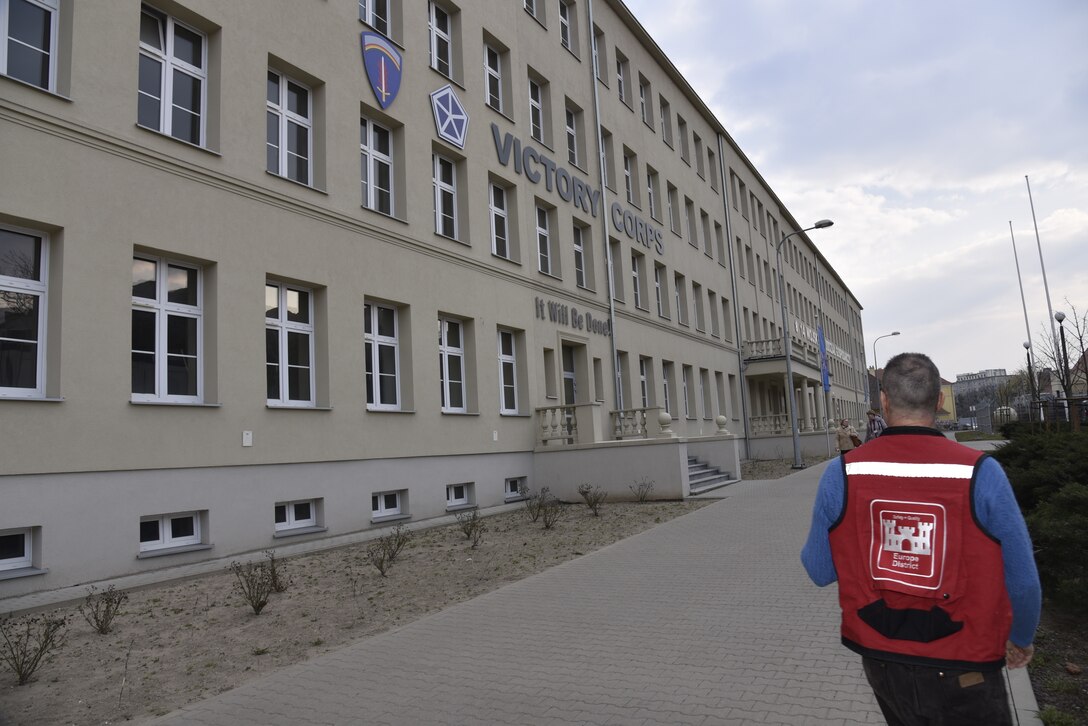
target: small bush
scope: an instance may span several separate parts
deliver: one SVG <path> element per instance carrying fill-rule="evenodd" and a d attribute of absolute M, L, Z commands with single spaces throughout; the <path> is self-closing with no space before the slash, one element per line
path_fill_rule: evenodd
<path fill-rule="evenodd" d="M 26 684 L 42 663 L 43 659 L 52 651 L 62 646 L 68 622 L 68 617 L 39 614 L 16 619 L 10 617 L 0 620 L 0 635 L 3 639 L 0 649 L 0 659 L 15 676 L 18 685 Z"/>
<path fill-rule="evenodd" d="M 607 497 L 607 493 L 598 486 L 592 486 L 587 483 L 583 483 L 578 487 L 577 491 L 583 498 L 587 506 L 592 512 L 595 517 L 599 517 L 599 510 L 601 505 Z"/>
<path fill-rule="evenodd" d="M 1027 515 L 1026 519 L 1036 552 L 1035 556 L 1041 580 L 1047 594 L 1057 604 L 1074 608 L 1082 607 L 1088 599 L 1088 567 L 1083 554 L 1084 533 L 1088 531 L 1088 485 L 1073 483 L 1066 485 Z"/>
<path fill-rule="evenodd" d="M 114 585 L 110 585 L 105 591 L 98 592 L 96 586 L 90 586 L 84 604 L 78 607 L 78 611 L 97 633 L 106 634 L 110 632 L 113 621 L 120 609 L 129 597 L 124 591 L 117 591 Z"/>
<path fill-rule="evenodd" d="M 540 517 L 542 513 L 544 505 L 550 495 L 550 491 L 548 487 L 542 487 L 539 491 L 535 492 L 528 488 L 525 488 L 522 493 L 526 497 L 525 502 L 526 511 L 530 521 L 536 523 Z"/>
<path fill-rule="evenodd" d="M 268 569 L 264 563 L 248 563 L 244 565 L 233 561 L 229 567 L 236 577 L 236 588 L 246 603 L 250 605 L 255 615 L 259 615 L 267 604 L 272 590 L 272 580 Z"/>
<path fill-rule="evenodd" d="M 390 563 L 394 561 L 402 550 L 410 541 L 412 537 L 412 531 L 401 525 L 397 525 L 385 537 L 381 538 L 387 551 L 387 556 Z"/>
<path fill-rule="evenodd" d="M 392 566 L 392 562 L 389 558 L 389 552 L 386 546 L 383 537 L 368 546 L 366 553 L 367 557 L 367 561 L 375 567 L 383 578 L 386 577 L 388 569 Z"/>
<path fill-rule="evenodd" d="M 480 517 L 478 511 L 474 509 L 470 512 L 464 512 L 456 515 L 458 525 L 462 532 L 472 543 L 472 548 L 476 548 L 482 539 L 483 534 L 486 530 L 486 526 Z"/>
<path fill-rule="evenodd" d="M 561 520 L 565 512 L 562 502 L 556 498 L 551 496 L 547 496 L 543 499 L 540 516 L 544 529 L 552 529 L 557 522 Z"/>
<path fill-rule="evenodd" d="M 641 503 L 645 503 L 654 489 L 654 481 L 645 478 L 638 481 L 633 485 L 628 486 L 635 496 L 637 502 Z"/>
<path fill-rule="evenodd" d="M 288 589 L 292 581 L 286 573 L 282 564 L 277 562 L 274 550 L 266 550 L 264 553 L 269 560 L 268 565 L 269 575 L 271 582 L 271 588 L 273 592 L 282 593 Z"/>

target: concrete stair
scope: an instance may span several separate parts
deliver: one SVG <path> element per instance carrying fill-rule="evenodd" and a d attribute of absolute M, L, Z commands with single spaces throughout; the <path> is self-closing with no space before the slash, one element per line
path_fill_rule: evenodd
<path fill-rule="evenodd" d="M 713 467 L 693 456 L 688 456 L 689 487 L 691 495 L 696 495 L 740 481 L 730 472 L 722 472 L 719 468 Z"/>

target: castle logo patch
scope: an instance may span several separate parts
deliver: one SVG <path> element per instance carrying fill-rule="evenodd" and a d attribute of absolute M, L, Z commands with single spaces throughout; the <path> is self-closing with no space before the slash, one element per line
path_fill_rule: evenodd
<path fill-rule="evenodd" d="M 897 583 L 908 587 L 934 590 L 940 587 L 942 581 L 947 540 L 947 515 L 944 507 L 940 504 L 886 500 L 873 500 L 870 505 L 871 530 L 870 559 L 870 574 L 874 580 Z"/>

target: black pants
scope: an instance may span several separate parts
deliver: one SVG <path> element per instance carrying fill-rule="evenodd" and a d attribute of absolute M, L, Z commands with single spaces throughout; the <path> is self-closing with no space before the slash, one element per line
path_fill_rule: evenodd
<path fill-rule="evenodd" d="M 958 670 L 903 664 L 866 658 L 862 659 L 865 673 L 889 726 L 1011 726 L 1012 719 L 1008 703 L 1003 672 L 999 670 L 983 672 Z"/>

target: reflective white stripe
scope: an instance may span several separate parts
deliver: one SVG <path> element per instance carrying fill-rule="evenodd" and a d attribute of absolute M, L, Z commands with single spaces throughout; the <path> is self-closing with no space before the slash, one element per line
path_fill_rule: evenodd
<path fill-rule="evenodd" d="M 890 476 L 908 478 L 933 478 L 970 479 L 975 471 L 972 465 L 956 464 L 879 462 L 869 461 L 846 463 L 846 475 L 861 475 Z"/>

